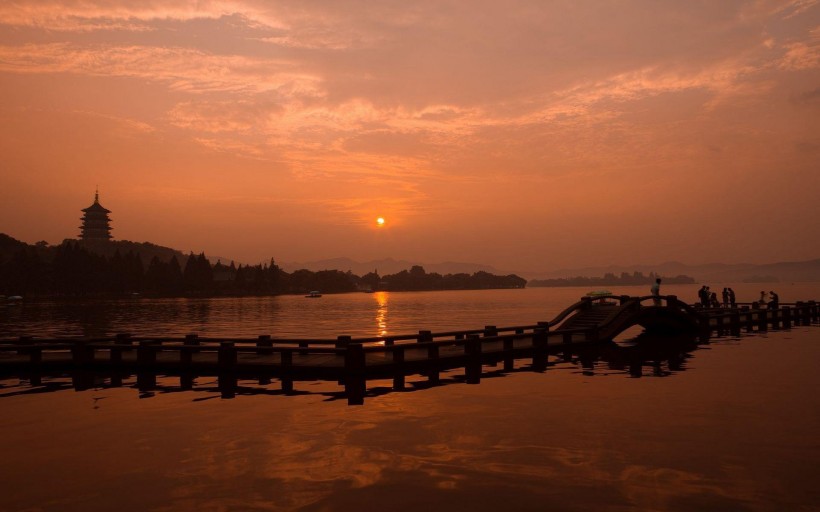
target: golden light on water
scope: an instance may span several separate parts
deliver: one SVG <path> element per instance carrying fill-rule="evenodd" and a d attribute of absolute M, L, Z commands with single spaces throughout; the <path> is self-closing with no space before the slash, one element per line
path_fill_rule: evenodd
<path fill-rule="evenodd" d="M 387 314 L 388 310 L 388 292 L 380 291 L 373 294 L 378 306 L 376 317 L 377 333 L 378 336 L 386 336 L 388 333 Z"/>

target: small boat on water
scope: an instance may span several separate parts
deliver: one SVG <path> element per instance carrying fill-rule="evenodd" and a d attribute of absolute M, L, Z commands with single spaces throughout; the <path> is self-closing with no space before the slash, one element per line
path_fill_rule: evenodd
<path fill-rule="evenodd" d="M 322 294 L 318 291 L 310 291 L 309 294 L 305 295 L 306 298 L 318 298 L 322 297 Z"/>

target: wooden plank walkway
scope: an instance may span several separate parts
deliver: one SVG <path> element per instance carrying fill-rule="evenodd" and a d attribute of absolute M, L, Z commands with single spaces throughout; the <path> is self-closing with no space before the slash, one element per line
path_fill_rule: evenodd
<path fill-rule="evenodd" d="M 127 334 L 97 339 L 46 339 L 24 338 L 0 341 L 0 376 L 25 376 L 37 382 L 42 376 L 78 371 L 96 372 L 114 376 L 133 374 L 142 375 L 142 385 L 149 388 L 158 375 L 178 376 L 191 384 L 196 376 L 216 375 L 229 380 L 247 377 L 259 378 L 260 382 L 278 378 L 284 392 L 293 392 L 295 380 L 321 380 L 336 381 L 343 385 L 350 404 L 362 404 L 369 379 L 393 379 L 393 389 L 403 389 L 408 375 L 423 375 L 433 384 L 438 383 L 440 372 L 463 368 L 467 383 L 479 383 L 485 365 L 503 365 L 504 371 L 512 371 L 517 360 L 528 359 L 533 370 L 540 371 L 546 368 L 549 354 L 567 347 L 580 347 L 610 340 L 630 326 L 641 325 L 646 328 L 688 332 L 706 341 L 713 333 L 739 335 L 741 331 L 754 332 L 818 323 L 818 303 L 813 301 L 784 304 L 776 309 L 757 309 L 752 304 L 730 309 L 698 309 L 680 301 L 674 296 L 661 296 L 661 305 L 655 305 L 652 297 L 617 296 L 603 299 L 584 299 L 562 311 L 553 321 L 513 327 L 494 327 L 437 333 L 427 331 L 399 336 L 355 339 L 341 335 L 336 340 L 280 339 L 263 336 L 253 339 L 213 339 L 190 335 L 184 338 L 135 338 Z"/>

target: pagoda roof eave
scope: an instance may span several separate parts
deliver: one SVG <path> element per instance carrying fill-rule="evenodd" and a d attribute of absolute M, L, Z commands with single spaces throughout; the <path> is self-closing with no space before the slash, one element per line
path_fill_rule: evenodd
<path fill-rule="evenodd" d="M 105 208 L 98 203 L 95 203 L 90 206 L 86 208 L 81 210 L 81 211 L 86 212 L 96 212 L 111 213 L 111 211 Z"/>

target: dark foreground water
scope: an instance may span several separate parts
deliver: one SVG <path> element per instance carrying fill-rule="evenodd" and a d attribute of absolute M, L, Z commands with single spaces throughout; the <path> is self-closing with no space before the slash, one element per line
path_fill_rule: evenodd
<path fill-rule="evenodd" d="M 350 407 L 335 397 L 336 383 L 296 383 L 298 395 L 242 394 L 231 400 L 220 399 L 212 379 L 198 379 L 195 391 L 142 394 L 132 387 L 108 388 L 103 380 L 95 390 L 71 391 L 69 378 L 47 379 L 38 389 L 18 380 L 0 381 L 0 511 L 206 511 L 285 510 L 330 511 L 413 510 L 492 511 L 512 510 L 715 511 L 785 511 L 820 510 L 820 492 L 816 483 L 820 464 L 820 371 L 820 327 L 801 327 L 760 335 L 714 339 L 707 345 L 684 345 L 673 359 L 664 351 L 646 349 L 647 359 L 637 372 L 613 359 L 607 350 L 565 360 L 554 356 L 546 373 L 521 372 L 484 380 L 478 385 L 457 384 L 368 397 L 364 406 Z M 418 329 L 393 329 L 415 314 L 431 329 L 514 324 L 516 304 L 542 314 L 519 323 L 551 318 L 550 309 L 560 309 L 578 297 L 580 290 L 524 290 L 517 297 L 513 291 L 432 294 L 389 294 L 383 327 L 375 314 L 356 328 L 371 335 L 376 328 L 395 333 Z M 820 296 L 810 287 L 779 286 L 782 301 Z M 342 328 L 317 314 L 313 320 L 334 334 L 351 329 L 353 315 Z M 454 323 L 446 304 L 462 301 L 468 311 Z M 105 322 L 115 330 L 139 331 L 113 314 Z M 229 318 L 224 308 L 210 304 L 208 318 Z M 59 319 L 58 306 L 42 306 L 39 315 Z M 89 328 L 79 322 L 57 326 L 68 333 Z M 180 332 L 191 330 L 190 319 L 178 314 Z M 215 335 L 206 321 L 199 332 Z M 293 299 L 294 308 L 320 307 L 301 303 Z M 408 315 L 399 305 L 416 304 Z"/>

